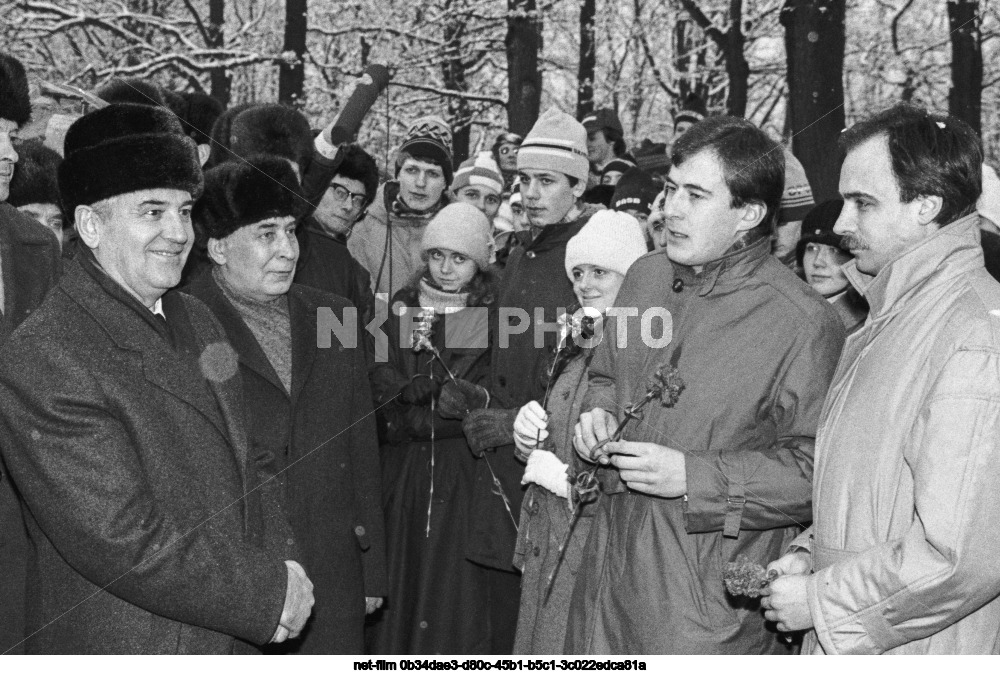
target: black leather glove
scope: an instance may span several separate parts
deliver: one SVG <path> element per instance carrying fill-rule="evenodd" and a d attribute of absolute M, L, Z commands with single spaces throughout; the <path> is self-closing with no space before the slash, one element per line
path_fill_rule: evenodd
<path fill-rule="evenodd" d="M 400 398 L 403 403 L 418 406 L 422 406 L 429 405 L 432 399 L 436 396 L 440 389 L 439 383 L 432 378 L 426 375 L 415 375 L 410 381 L 400 392 Z"/>
<path fill-rule="evenodd" d="M 470 412 L 463 422 L 463 430 L 473 454 L 480 458 L 486 450 L 513 443 L 513 424 L 517 415 L 518 409 L 478 409 Z"/>
<path fill-rule="evenodd" d="M 438 403 L 438 411 L 443 418 L 456 419 L 464 419 L 471 411 L 487 407 L 489 400 L 489 394 L 485 388 L 462 379 L 448 380 L 442 387 Z"/>

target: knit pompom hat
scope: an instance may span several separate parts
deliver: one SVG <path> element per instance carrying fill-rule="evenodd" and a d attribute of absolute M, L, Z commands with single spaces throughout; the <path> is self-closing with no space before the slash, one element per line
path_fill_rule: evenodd
<path fill-rule="evenodd" d="M 60 204 L 57 176 L 58 167 L 63 158 L 55 151 L 48 147 L 39 139 L 35 138 L 16 144 L 15 148 L 19 156 L 11 182 L 8 203 L 15 207 L 31 204 Z"/>
<path fill-rule="evenodd" d="M 453 193 L 464 187 L 471 185 L 482 187 L 491 191 L 498 195 L 502 193 L 504 183 L 502 174 L 491 152 L 484 151 L 462 163 L 456 172 L 450 188 Z"/>
<path fill-rule="evenodd" d="M 268 154 L 282 157 L 296 163 L 300 170 L 304 170 L 311 156 L 313 147 L 313 136 L 308 120 L 298 111 L 293 108 L 278 104 L 265 104 L 252 107 L 240 113 L 233 119 L 230 131 L 230 148 L 235 158 L 231 154 L 230 159 L 245 158 L 254 154 Z"/>
<path fill-rule="evenodd" d="M 587 133 L 584 127 L 571 116 L 554 108 L 550 108 L 538 120 L 526 137 L 519 149 L 517 162 L 518 170 L 547 170 L 559 172 L 586 182 L 589 175 L 589 165 L 587 149 Z"/>
<path fill-rule="evenodd" d="M 784 153 L 785 157 L 785 177 L 784 188 L 778 214 L 778 223 L 800 221 L 815 205 L 812 190 L 803 166 L 794 155 L 786 150 Z"/>
<path fill-rule="evenodd" d="M 14 57 L 0 52 L 0 118 L 15 122 L 18 126 L 22 126 L 30 119 L 31 111 L 28 83 L 25 70 L 20 61 Z"/>
<path fill-rule="evenodd" d="M 404 154 L 419 158 L 426 158 L 441 167 L 445 174 L 446 184 L 451 184 L 453 174 L 452 133 L 450 127 L 444 120 L 437 116 L 430 115 L 418 119 L 409 126 L 398 152 L 396 162 L 396 176 L 402 167 Z"/>
<path fill-rule="evenodd" d="M 305 203 L 300 193 L 298 181 L 291 166 L 283 158 L 269 155 L 252 155 L 245 161 L 225 162 L 205 173 L 205 192 L 195 205 L 192 216 L 200 240 L 225 238 L 242 227 L 260 222 L 266 219 L 291 216 L 297 219 L 303 215 Z"/>
<path fill-rule="evenodd" d="M 166 188 L 188 192 L 195 199 L 201 194 L 203 176 L 195 143 L 185 135 L 177 118 L 167 108 L 125 103 L 114 103 L 80 117 L 69 127 L 64 144 L 64 158 L 58 169 L 59 189 L 66 221 L 72 223 L 77 205 L 89 205 L 114 196 L 144 190 Z"/>
<path fill-rule="evenodd" d="M 632 264 L 640 257 L 648 253 L 645 238 L 641 225 L 635 218 L 625 213 L 607 210 L 596 212 L 579 232 L 567 242 L 565 261 L 565 269 L 568 276 L 572 281 L 574 267 L 583 264 L 593 265 L 625 275 Z"/>
<path fill-rule="evenodd" d="M 438 212 L 426 227 L 420 250 L 425 257 L 431 249 L 449 250 L 465 255 L 475 262 L 480 270 L 487 268 L 493 256 L 493 243 L 490 224 L 485 215 L 478 208 L 463 202 L 457 202 L 448 205 Z"/>

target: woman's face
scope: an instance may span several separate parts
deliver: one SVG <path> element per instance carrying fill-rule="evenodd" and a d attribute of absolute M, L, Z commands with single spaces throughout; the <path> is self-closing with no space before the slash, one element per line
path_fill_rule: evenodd
<path fill-rule="evenodd" d="M 513 173 L 517 171 L 517 158 L 519 146 L 512 143 L 503 142 L 497 150 L 497 161 L 502 172 Z"/>
<path fill-rule="evenodd" d="M 446 249 L 431 249 L 428 253 L 428 266 L 431 277 L 435 284 L 445 291 L 454 292 L 462 290 L 473 278 L 477 271 L 477 265 L 473 260 L 462 254 Z"/>
<path fill-rule="evenodd" d="M 581 306 L 593 308 L 603 314 L 609 307 L 613 306 L 620 288 L 624 280 L 624 276 L 621 273 L 590 264 L 580 264 L 572 268 L 573 287 L 576 297 Z"/>
<path fill-rule="evenodd" d="M 850 254 L 832 246 L 819 243 L 811 242 L 806 245 L 803 257 L 803 267 L 807 281 L 814 289 L 825 297 L 830 297 L 843 291 L 847 287 L 849 282 L 841 268 L 845 264 L 852 259 Z"/>

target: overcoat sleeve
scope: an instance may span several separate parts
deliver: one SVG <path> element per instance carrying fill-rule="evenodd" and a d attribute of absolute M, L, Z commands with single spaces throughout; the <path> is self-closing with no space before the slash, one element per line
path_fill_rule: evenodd
<path fill-rule="evenodd" d="M 1000 354 L 985 350 L 966 350 L 952 355 L 928 396 L 913 434 L 914 442 L 903 454 L 912 475 L 915 515 L 907 533 L 821 570 L 808 579 L 808 600 L 818 639 L 826 652 L 876 654 L 934 634 L 970 614 L 1000 594 L 1000 555 L 996 544 L 1000 537 L 1000 451 Z"/>
<path fill-rule="evenodd" d="M 156 615 L 221 632 L 258 644 L 268 643 L 276 629 L 283 607 L 288 572 L 283 562 L 208 521 L 193 529 L 181 526 L 171 512 L 162 509 L 137 455 L 127 429 L 93 375 L 69 353 L 27 347 L 5 351 L 0 373 L 0 441 L 6 463 L 33 518 L 68 564 L 89 581 L 116 596 Z"/>
<path fill-rule="evenodd" d="M 728 537 L 736 537 L 741 530 L 764 530 L 798 525 L 804 527 L 812 521 L 812 481 L 815 438 L 825 396 L 836 368 L 843 341 L 843 326 L 831 319 L 817 322 L 800 332 L 783 361 L 783 369 L 777 373 L 773 397 L 767 404 L 767 418 L 761 422 L 762 428 L 773 427 L 775 442 L 761 446 L 726 447 L 699 452 L 696 460 L 686 460 L 687 498 L 685 505 L 686 530 L 690 533 L 721 531 Z"/>

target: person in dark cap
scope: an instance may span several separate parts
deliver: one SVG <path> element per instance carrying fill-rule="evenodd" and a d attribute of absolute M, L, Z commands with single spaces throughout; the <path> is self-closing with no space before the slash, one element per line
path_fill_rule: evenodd
<path fill-rule="evenodd" d="M 0 449 L 23 505 L 32 546 L 27 596 L 27 651 L 34 653 L 243 653 L 299 635 L 308 620 L 313 602 L 312 585 L 298 561 L 294 537 L 268 487 L 259 488 L 258 467 L 270 458 L 248 444 L 237 355 L 227 341 L 222 327 L 202 302 L 174 291 L 192 244 L 191 207 L 202 188 L 202 174 L 194 145 L 172 113 L 163 108 L 130 104 L 113 104 L 79 118 L 68 131 L 58 177 L 65 212 L 73 217 L 82 245 L 59 284 L 8 340 L 0 364 Z"/>
<path fill-rule="evenodd" d="M 588 158 L 598 176 L 607 164 L 615 158 L 625 156 L 627 151 L 622 124 L 614 110 L 607 108 L 601 108 L 583 117 L 580 121 L 587 132 L 587 140 Z"/>
<path fill-rule="evenodd" d="M 634 167 L 625 172 L 616 186 L 611 202 L 611 208 L 617 211 L 624 212 L 635 217 L 644 230 L 647 243 L 652 251 L 651 234 L 648 229 L 648 221 L 652 210 L 652 206 L 662 188 L 649 174 L 639 168 Z"/>
<path fill-rule="evenodd" d="M 212 126 L 210 134 L 211 140 L 211 147 L 209 157 L 203 166 L 206 170 L 234 158 L 231 148 L 231 135 L 232 125 L 236 117 L 243 112 L 260 104 L 247 102 L 230 107 L 223 111 Z"/>
<path fill-rule="evenodd" d="M 57 180 L 57 168 L 62 159 L 58 153 L 44 145 L 40 139 L 34 138 L 16 144 L 19 158 L 13 178 L 10 184 L 9 204 L 51 230 L 55 234 L 61 246 L 64 241 L 63 215 L 61 208 Z"/>
<path fill-rule="evenodd" d="M 639 146 L 635 148 L 634 153 L 637 166 L 646 172 L 662 186 L 665 182 L 670 169 L 670 160 L 666 143 L 655 143 L 647 138 L 642 141 Z"/>
<path fill-rule="evenodd" d="M 97 90 L 97 96 L 108 103 L 128 103 L 152 106 L 167 107 L 167 102 L 163 90 L 155 84 L 147 81 L 135 78 L 121 78 L 112 80 Z"/>
<path fill-rule="evenodd" d="M 615 186 L 621 178 L 624 173 L 637 165 L 633 161 L 623 158 L 615 158 L 606 164 L 601 172 L 601 185 L 611 186 Z"/>
<path fill-rule="evenodd" d="M 19 155 L 14 146 L 19 130 L 29 121 L 31 114 L 27 77 L 22 64 L 14 57 L 0 53 L 0 345 L 6 340 L 11 332 L 35 310 L 56 281 L 60 270 L 59 249 L 55 236 L 46 228 L 8 203 L 11 184 L 18 170 Z M 9 482 L 6 467 L 0 461 L 0 599 L 0 652 L 18 653 L 23 651 L 26 559 L 29 551 L 27 537 L 21 512 Z"/>
<path fill-rule="evenodd" d="M 282 502 L 315 589 L 314 615 L 301 639 L 269 647 L 266 652 L 312 654 L 361 654 L 365 614 L 376 609 L 387 590 L 378 451 L 366 356 L 357 337 L 365 324 L 348 318 L 351 307 L 345 298 L 292 282 L 299 250 L 295 233 L 297 220 L 304 208 L 296 178 L 290 166 L 279 157 L 251 156 L 246 163 L 226 163 L 205 173 L 205 192 L 195 206 L 193 217 L 207 237 L 212 271 L 196 279 L 186 291 L 203 301 L 217 317 L 239 357 L 250 445 L 273 456 Z M 352 327 L 357 348 L 322 348 L 315 337 L 323 328 L 323 312 L 332 312 L 338 322 Z"/>
<path fill-rule="evenodd" d="M 198 147 L 199 157 L 204 167 L 211 153 L 211 132 L 216 120 L 224 113 L 225 107 L 221 102 L 209 95 L 198 92 L 189 92 L 179 93 L 164 91 L 168 105 L 180 120 L 187 135 L 193 139 Z"/>
<path fill-rule="evenodd" d="M 868 306 L 865 300 L 850 283 L 842 267 L 855 257 L 843 247 L 843 236 L 834 232 L 834 227 L 844 205 L 843 199 L 825 201 L 811 209 L 802 221 L 802 234 L 796 249 L 797 264 L 803 271 L 807 283 L 830 303 L 843 321 L 846 335 L 850 335 L 862 327 L 868 314 Z"/>

